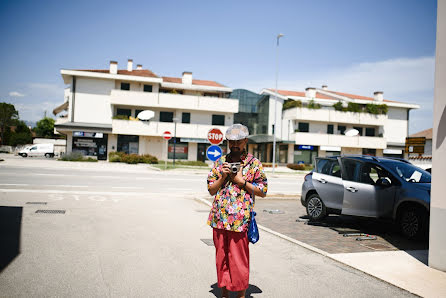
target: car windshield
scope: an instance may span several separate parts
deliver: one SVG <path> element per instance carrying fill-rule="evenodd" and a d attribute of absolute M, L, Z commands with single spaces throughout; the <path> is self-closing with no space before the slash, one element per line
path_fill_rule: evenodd
<path fill-rule="evenodd" d="M 417 183 L 431 183 L 431 174 L 411 164 L 406 163 L 402 162 L 386 162 L 386 165 L 397 175 L 401 178 L 408 182 Z"/>

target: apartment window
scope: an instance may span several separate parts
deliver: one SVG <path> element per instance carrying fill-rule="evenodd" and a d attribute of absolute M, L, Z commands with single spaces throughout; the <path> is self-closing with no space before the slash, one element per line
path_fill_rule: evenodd
<path fill-rule="evenodd" d="M 375 136 L 375 128 L 366 128 L 365 132 L 366 134 L 366 136 Z"/>
<path fill-rule="evenodd" d="M 225 116 L 223 115 L 212 115 L 212 125 L 219 125 L 224 126 L 225 120 Z"/>
<path fill-rule="evenodd" d="M 173 122 L 173 112 L 165 112 L 161 111 L 160 114 L 160 122 Z"/>
<path fill-rule="evenodd" d="M 338 129 L 339 133 L 340 134 L 344 135 L 346 128 L 346 126 L 340 125 L 338 125 Z"/>
<path fill-rule="evenodd" d="M 143 91 L 146 92 L 152 92 L 153 86 L 151 85 L 144 85 L 144 87 Z"/>
<path fill-rule="evenodd" d="M 309 123 L 299 122 L 298 125 L 298 131 L 301 132 L 309 132 Z"/>
<path fill-rule="evenodd" d="M 124 109 L 118 108 L 117 111 L 117 115 L 121 115 L 129 117 L 131 116 L 131 110 L 129 109 Z"/>
<path fill-rule="evenodd" d="M 363 128 L 361 127 L 352 127 L 355 129 L 359 131 L 359 136 L 362 136 L 363 132 Z"/>
<path fill-rule="evenodd" d="M 327 134 L 333 134 L 334 132 L 334 126 L 329 124 L 328 126 L 327 124 Z"/>
<path fill-rule="evenodd" d="M 130 90 L 130 83 L 121 83 L 121 90 L 128 90 L 126 91 Z"/>
<path fill-rule="evenodd" d="M 184 113 L 183 111 L 182 116 L 182 123 L 190 123 L 190 113 Z"/>

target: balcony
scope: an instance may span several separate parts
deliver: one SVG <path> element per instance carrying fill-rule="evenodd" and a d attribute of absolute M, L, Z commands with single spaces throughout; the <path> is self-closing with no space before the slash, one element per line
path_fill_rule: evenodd
<path fill-rule="evenodd" d="M 163 93 L 156 93 L 146 92 L 115 90 L 117 89 L 111 91 L 111 105 L 121 105 L 152 108 L 166 108 L 191 110 L 210 111 L 234 113 L 238 113 L 238 105 L 239 103 L 237 99 L 232 99 L 213 97 L 207 97 L 190 95 L 186 95 Z"/>
<path fill-rule="evenodd" d="M 148 122 L 125 120 L 118 120 L 114 119 L 112 122 L 112 133 L 115 134 L 138 135 L 149 136 L 156 136 L 161 137 L 165 131 L 169 131 L 174 135 L 174 123 L 152 121 Z M 194 138 L 207 139 L 207 134 L 210 129 L 214 128 L 218 128 L 224 133 L 228 127 L 224 126 L 193 124 L 177 123 L 176 128 L 176 133 L 177 137 L 188 138 Z"/>
<path fill-rule="evenodd" d="M 291 135 L 291 139 L 295 141 L 297 145 L 298 144 L 320 146 L 336 146 L 356 148 L 386 149 L 387 144 L 385 138 L 381 137 L 372 137 L 360 136 L 350 137 L 342 135 L 325 134 L 313 133 L 295 133 Z"/>
<path fill-rule="evenodd" d="M 319 109 L 297 108 L 293 108 L 284 111 L 284 118 L 292 119 L 296 120 L 315 121 L 335 123 L 357 124 L 379 126 L 384 126 L 388 115 L 377 115 L 366 113 L 360 113 L 337 111 L 333 109 L 329 109 L 323 108 Z"/>

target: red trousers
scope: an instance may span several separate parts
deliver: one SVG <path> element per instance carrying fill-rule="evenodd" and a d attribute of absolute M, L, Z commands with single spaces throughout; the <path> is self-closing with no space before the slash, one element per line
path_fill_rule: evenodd
<path fill-rule="evenodd" d="M 216 263 L 218 283 L 218 287 L 225 287 L 230 291 L 239 291 L 247 289 L 249 285 L 249 242 L 246 232 L 235 232 L 213 228 L 213 239 L 216 252 Z"/>

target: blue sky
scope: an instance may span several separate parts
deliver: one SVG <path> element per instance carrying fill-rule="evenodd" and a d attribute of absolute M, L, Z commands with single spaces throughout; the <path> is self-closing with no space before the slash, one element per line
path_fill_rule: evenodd
<path fill-rule="evenodd" d="M 432 114 L 435 54 L 436 0 L 391 0 L 246 1 L 97 1 L 0 1 L 0 29 L 1 47 L 0 100 L 16 104 L 22 120 L 36 120 L 42 118 L 45 109 L 50 114 L 53 108 L 63 102 L 63 83 L 60 73 L 60 68 L 107 68 L 109 60 L 117 60 L 120 68 L 124 68 L 128 57 L 159 75 L 179 77 L 184 70 L 192 71 L 194 78 L 215 80 L 233 88 L 246 88 L 257 92 L 264 88 L 274 87 L 275 65 L 275 35 L 285 33 L 280 45 L 279 89 L 302 90 L 306 87 L 319 87 L 326 83 L 330 89 L 370 96 L 377 90 L 384 91 L 384 98 L 421 104 L 421 109 L 411 112 L 410 132 L 415 132 L 432 127 Z"/>

